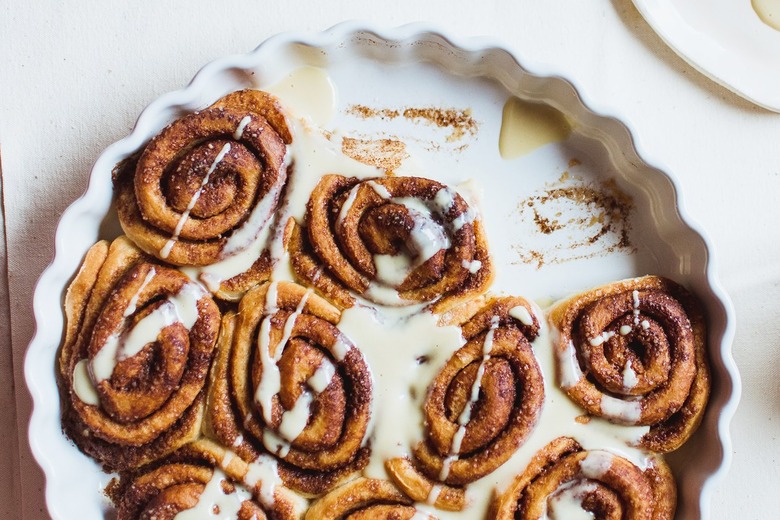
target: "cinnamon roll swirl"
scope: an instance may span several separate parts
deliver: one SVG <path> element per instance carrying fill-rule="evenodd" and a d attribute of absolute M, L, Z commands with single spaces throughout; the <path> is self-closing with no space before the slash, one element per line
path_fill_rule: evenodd
<path fill-rule="evenodd" d="M 696 299 L 681 286 L 670 280 L 654 275 L 613 283 L 581 294 L 555 305 L 550 312 L 550 321 L 560 334 L 556 347 L 560 383 L 570 397 L 591 414 L 621 424 L 650 426 L 650 431 L 640 440 L 640 445 L 657 452 L 672 451 L 684 443 L 696 429 L 704 412 L 710 388 L 710 378 L 706 354 L 706 327 L 704 317 Z"/>
<path fill-rule="evenodd" d="M 376 479 L 358 478 L 333 490 L 328 494 L 312 504 L 305 516 L 305 520 L 359 520 L 364 519 L 409 520 L 414 519 L 435 520 L 435 517 L 418 511 L 411 500 L 402 493 L 390 482 Z"/>
<path fill-rule="evenodd" d="M 310 495 L 322 494 L 336 485 L 340 480 L 365 466 L 370 452 L 363 442 L 369 421 L 372 393 L 370 373 L 361 353 L 335 326 L 340 317 L 340 311 L 308 289 L 289 282 L 271 282 L 250 290 L 241 301 L 237 314 L 228 314 L 224 319 L 209 395 L 207 432 L 226 446 L 231 446 L 246 460 L 253 460 L 266 451 L 278 457 L 281 477 L 289 487 Z"/>
<path fill-rule="evenodd" d="M 412 459 L 391 459 L 385 466 L 397 485 L 415 501 L 427 502 L 441 509 L 461 510 L 465 503 L 464 486 L 487 475 L 506 462 L 522 444 L 534 427 L 541 412 L 544 399 L 543 377 L 530 343 L 538 335 L 540 324 L 530 304 L 520 297 L 506 297 L 493 300 L 463 325 L 462 329 L 466 344 L 453 355 L 431 384 L 424 404 L 425 426 L 425 439 L 414 447 Z"/>
<path fill-rule="evenodd" d="M 585 512 L 592 514 L 595 518 L 645 520 L 672 520 L 676 505 L 676 487 L 669 468 L 660 457 L 651 456 L 647 460 L 647 467 L 643 469 L 623 457 L 604 450 L 585 450 L 572 438 L 560 437 L 549 444 L 535 455 L 527 467 L 509 486 L 504 492 L 496 495 L 491 505 L 490 517 L 499 520 L 525 520 L 546 518 L 559 519 L 570 519 Z"/>
<path fill-rule="evenodd" d="M 129 162 L 116 173 L 116 204 L 121 225 L 127 235 L 145 252 L 172 265 L 202 267 L 196 273 L 204 284 L 223 299 L 236 300 L 249 288 L 269 277 L 272 266 L 265 242 L 287 177 L 286 146 L 292 138 L 281 107 L 276 99 L 261 91 L 246 90 L 229 94 L 207 109 L 187 115 L 173 122 L 150 141 L 136 162 Z"/>
<path fill-rule="evenodd" d="M 356 294 L 377 304 L 397 306 L 428 303 L 434 312 L 443 312 L 485 290 L 492 279 L 493 271 L 483 227 L 474 209 L 454 190 L 436 181 L 415 177 L 388 177 L 362 181 L 333 174 L 324 176 L 312 193 L 307 206 L 305 230 L 292 223 L 288 235 L 288 246 L 295 271 L 300 280 L 315 287 L 342 307 L 353 306 Z"/>
<path fill-rule="evenodd" d="M 293 520 L 301 518 L 306 501 L 297 497 L 278 480 L 273 459 L 249 464 L 222 447 L 207 440 L 199 440 L 182 448 L 163 463 L 142 471 L 128 484 L 118 505 L 117 520 L 167 519 L 185 520 L 217 517 L 241 520 Z"/>
<path fill-rule="evenodd" d="M 203 413 L 204 387 L 219 329 L 220 312 L 208 294 L 178 271 L 152 262 L 123 236 L 109 245 L 105 240 L 92 247 L 66 295 L 66 333 L 59 359 L 59 380 L 63 405 L 63 424 L 66 432 L 82 451 L 92 456 L 110 470 L 132 468 L 161 457 L 196 437 L 199 433 Z"/>

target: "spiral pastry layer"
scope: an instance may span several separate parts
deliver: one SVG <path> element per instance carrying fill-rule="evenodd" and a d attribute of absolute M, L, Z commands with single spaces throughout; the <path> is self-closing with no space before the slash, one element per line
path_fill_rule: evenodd
<path fill-rule="evenodd" d="M 116 174 L 117 211 L 123 230 L 142 250 L 170 264 L 181 266 L 211 266 L 222 263 L 222 268 L 202 275 L 202 281 L 222 299 L 237 300 L 249 288 L 268 278 L 272 267 L 270 256 L 265 247 L 264 234 L 268 234 L 287 176 L 285 141 L 290 143 L 291 135 L 281 107 L 276 99 L 261 91 L 246 90 L 229 94 L 207 109 L 187 115 L 173 122 L 150 141 L 136 162 L 130 162 Z"/>
<path fill-rule="evenodd" d="M 145 519 L 168 520 L 180 520 L 210 518 L 235 518 L 239 520 L 289 520 L 300 519 L 306 504 L 280 483 L 272 460 L 261 463 L 248 464 L 223 447 L 206 440 L 199 440 L 180 449 L 164 462 L 140 471 L 126 487 L 118 505 L 117 520 L 140 520 Z"/>
<path fill-rule="evenodd" d="M 491 506 L 490 517 L 497 520 L 566 519 L 582 515 L 582 511 L 591 513 L 595 518 L 643 520 L 672 520 L 676 505 L 676 487 L 668 466 L 658 457 L 650 457 L 647 461 L 647 468 L 643 469 L 624 458 L 604 450 L 585 450 L 572 438 L 560 437 L 549 444 L 535 455 L 523 473 L 517 476 L 504 492 L 496 495 Z"/>
<path fill-rule="evenodd" d="M 397 520 L 423 519 L 436 520 L 432 516 L 418 512 L 412 501 L 402 493 L 390 482 L 376 479 L 359 478 L 335 489 L 317 501 L 313 503 L 305 516 L 305 520 L 364 520 L 374 519 Z"/>
<path fill-rule="evenodd" d="M 153 263 L 123 236 L 109 245 L 105 240 L 92 247 L 67 293 L 65 305 L 67 322 L 65 338 L 59 357 L 59 380 L 63 402 L 63 424 L 66 432 L 83 451 L 98 460 L 109 470 L 119 470 L 138 466 L 169 453 L 198 435 L 202 419 L 205 383 L 219 329 L 220 312 L 208 294 L 178 271 Z"/>
<path fill-rule="evenodd" d="M 550 321 L 559 333 L 557 351 L 559 380 L 568 395 L 590 414 L 621 424 L 650 426 L 650 430 L 641 440 L 641 445 L 657 452 L 672 451 L 684 443 L 696 429 L 704 412 L 709 393 L 710 378 L 706 354 L 706 328 L 703 314 L 696 299 L 678 284 L 661 277 L 648 276 L 614 283 L 581 294 L 555 305 L 550 314 Z"/>
<path fill-rule="evenodd" d="M 279 459 L 280 474 L 288 486 L 309 495 L 322 494 L 336 485 L 341 479 L 366 465 L 369 452 L 363 441 L 369 421 L 372 393 L 370 373 L 361 353 L 335 326 L 340 317 L 340 311 L 309 290 L 291 282 L 271 282 L 250 290 L 241 301 L 237 314 L 229 314 L 224 318 L 209 396 L 207 431 L 225 445 L 232 446 L 246 460 L 253 460 L 267 450 Z"/>
<path fill-rule="evenodd" d="M 393 459 L 385 465 L 394 481 L 414 500 L 431 503 L 442 509 L 459 510 L 464 506 L 464 486 L 489 474 L 509 459 L 533 429 L 541 412 L 544 399 L 543 377 L 530 343 L 539 334 L 539 322 L 530 304 L 520 297 L 506 297 L 493 300 L 463 325 L 462 329 L 466 344 L 456 351 L 429 387 L 424 407 L 426 431 L 424 440 L 413 448 L 413 459 Z"/>
<path fill-rule="evenodd" d="M 398 306 L 428 302 L 434 312 L 442 312 L 484 291 L 492 280 L 493 271 L 483 227 L 475 212 L 455 190 L 433 180 L 415 177 L 388 177 L 362 181 L 333 174 L 324 176 L 312 193 L 307 206 L 305 230 L 292 223 L 288 243 L 295 272 L 302 281 L 317 288 L 342 307 L 353 306 L 355 294 L 379 304 Z"/>

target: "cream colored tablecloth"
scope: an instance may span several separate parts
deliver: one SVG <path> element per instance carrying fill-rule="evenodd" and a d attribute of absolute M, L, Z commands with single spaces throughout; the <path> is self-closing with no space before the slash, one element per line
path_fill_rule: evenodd
<path fill-rule="evenodd" d="M 777 230 L 780 217 L 780 115 L 762 110 L 706 79 L 669 50 L 642 19 L 629 0 L 493 0 L 481 2 L 400 0 L 373 3 L 365 0 L 265 2 L 255 0 L 95 2 L 0 2 L 0 145 L 5 234 L 8 273 L 6 285 L 5 262 L 0 262 L 2 314 L 0 321 L 0 438 L 0 517 L 33 519 L 46 518 L 42 474 L 31 457 L 26 438 L 30 404 L 22 373 L 23 355 L 33 332 L 31 297 L 35 281 L 53 256 L 53 236 L 59 215 L 85 189 L 90 166 L 104 147 L 128 133 L 141 109 L 161 94 L 184 86 L 202 65 L 223 55 L 248 51 L 274 33 L 289 30 L 319 31 L 346 19 L 363 19 L 392 26 L 412 21 L 431 21 L 460 36 L 490 35 L 574 80 L 598 109 L 604 109 L 630 122 L 650 160 L 674 173 L 680 181 L 685 207 L 712 237 L 721 278 L 734 301 L 739 319 L 733 351 L 744 381 L 744 395 L 733 425 L 734 461 L 729 476 L 714 498 L 713 518 L 771 518 L 780 510 L 779 476 L 780 380 L 777 367 L 780 303 L 780 242 Z"/>

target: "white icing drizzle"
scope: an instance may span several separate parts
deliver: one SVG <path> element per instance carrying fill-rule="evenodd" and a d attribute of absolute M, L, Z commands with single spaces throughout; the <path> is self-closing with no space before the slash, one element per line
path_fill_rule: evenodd
<path fill-rule="evenodd" d="M 326 359 L 323 359 L 320 365 L 313 375 L 308 379 L 307 384 L 318 394 L 325 390 L 332 380 L 336 371 L 334 365 Z"/>
<path fill-rule="evenodd" d="M 275 499 L 274 495 L 276 487 L 282 485 L 278 470 L 278 464 L 275 459 L 266 455 L 260 455 L 256 460 L 249 464 L 249 468 L 244 478 L 244 483 L 252 489 L 256 489 L 259 483 L 260 487 L 258 495 L 262 504 L 267 507 L 271 507 L 275 504 Z"/>
<path fill-rule="evenodd" d="M 366 184 L 372 188 L 380 197 L 386 200 L 390 200 L 393 198 L 389 191 L 382 185 L 372 180 L 366 182 Z"/>
<path fill-rule="evenodd" d="M 208 183 L 212 174 L 231 148 L 231 143 L 226 143 L 222 148 L 212 163 L 203 179 L 199 188 L 193 195 L 184 212 L 180 217 L 173 234 L 160 251 L 160 255 L 162 259 L 166 259 L 169 255 L 183 228 L 186 222 L 189 218 L 190 213 L 199 199 L 203 190 Z"/>
<path fill-rule="evenodd" d="M 175 323 L 181 323 L 188 331 L 193 327 L 198 318 L 197 302 L 203 295 L 202 289 L 195 284 L 186 283 L 177 294 L 170 296 L 161 304 L 150 313 L 141 319 L 128 331 L 123 331 L 124 323 L 110 336 L 94 357 L 91 364 L 92 374 L 96 383 L 110 378 L 118 362 L 133 356 L 139 352 L 147 345 L 156 341 L 163 329 Z"/>
<path fill-rule="evenodd" d="M 234 440 L 232 444 L 232 447 L 236 448 L 240 446 L 243 442 L 244 438 L 243 439 L 243 435 L 239 434 Z"/>
<path fill-rule="evenodd" d="M 295 311 L 289 315 L 284 325 L 283 335 L 272 357 L 270 351 L 271 316 L 278 310 L 275 297 L 273 303 L 269 305 L 270 298 L 275 295 L 276 287 L 276 282 L 271 282 L 266 297 L 266 316 L 262 321 L 258 337 L 258 344 L 262 367 L 262 374 L 255 395 L 256 402 L 260 404 L 264 419 L 267 424 L 272 423 L 272 397 L 278 393 L 281 385 L 280 374 L 277 364 L 281 357 L 292 332 L 293 327 L 297 318 L 302 312 L 309 297 L 313 293 L 313 289 L 309 288 L 301 299 Z"/>
<path fill-rule="evenodd" d="M 617 419 L 630 423 L 635 423 L 640 419 L 642 411 L 641 402 L 637 400 L 619 399 L 606 394 L 602 394 L 600 405 L 601 413 L 606 417 Z"/>
<path fill-rule="evenodd" d="M 92 380 L 89 374 L 88 365 L 88 359 L 83 359 L 75 365 L 73 373 L 73 390 L 77 397 L 84 403 L 90 405 L 99 405 L 99 396 Z"/>
<path fill-rule="evenodd" d="M 294 441 L 307 425 L 309 418 L 310 407 L 313 400 L 312 392 L 304 391 L 299 396 L 292 408 L 283 412 L 281 422 L 278 430 L 281 437 L 290 442 Z"/>
<path fill-rule="evenodd" d="M 433 200 L 441 214 L 445 215 L 450 212 L 455 203 L 455 191 L 448 187 L 446 187 L 439 190 L 436 194 Z M 469 204 L 467 210 L 462 213 L 452 220 L 453 231 L 458 232 L 465 224 L 472 224 L 478 215 L 475 209 Z"/>
<path fill-rule="evenodd" d="M 483 356 L 471 389 L 469 401 L 464 408 L 458 418 L 458 423 L 459 427 L 455 434 L 449 451 L 449 455 L 445 459 L 438 479 L 443 482 L 447 479 L 452 465 L 459 457 L 462 441 L 466 432 L 466 427 L 471 419 L 472 409 L 478 400 L 481 388 L 482 381 L 486 367 L 486 363 L 490 358 L 490 354 L 492 350 L 495 331 L 499 325 L 499 316 L 494 316 L 491 320 L 490 328 L 485 337 L 483 344 Z"/>
<path fill-rule="evenodd" d="M 634 316 L 633 320 L 634 326 L 639 325 L 639 321 L 640 309 L 639 310 L 640 303 L 639 298 L 639 294 L 638 290 L 632 290 L 633 310 L 633 316 Z"/>
<path fill-rule="evenodd" d="M 616 334 L 612 331 L 603 331 L 602 333 L 593 338 L 589 340 L 590 345 L 594 347 L 598 346 L 602 344 L 607 341 Z"/>
<path fill-rule="evenodd" d="M 532 326 L 534 322 L 531 314 L 526 307 L 522 305 L 517 306 L 513 307 L 508 311 L 508 315 L 516 319 L 526 326 Z"/>
<path fill-rule="evenodd" d="M 243 133 L 246 127 L 251 121 L 252 119 L 250 115 L 248 115 L 242 118 L 233 135 L 235 140 L 241 140 L 243 136 Z"/>
<path fill-rule="evenodd" d="M 641 325 L 644 330 L 647 330 L 650 326 L 649 321 L 647 320 L 642 320 Z"/>
<path fill-rule="evenodd" d="M 141 285 L 138 290 L 134 293 L 129 302 L 128 305 L 123 314 L 125 318 L 129 317 L 136 312 L 137 308 L 137 304 L 141 294 L 152 280 L 156 274 L 156 271 L 154 267 L 151 267 L 147 273 Z"/>
<path fill-rule="evenodd" d="M 403 299 L 394 288 L 383 285 L 372 280 L 367 290 L 363 294 L 369 301 L 369 305 L 375 303 L 391 307 L 402 307 L 413 303 L 408 300 Z"/>
<path fill-rule="evenodd" d="M 225 450 L 225 452 L 220 463 L 221 467 L 226 468 L 229 466 L 231 461 L 236 458 L 236 455 L 232 452 L 228 450 Z"/>
<path fill-rule="evenodd" d="M 371 406 L 371 415 L 365 441 L 371 443 L 372 455 L 364 474 L 369 477 L 388 479 L 383 461 L 398 457 L 408 456 L 411 452 L 411 446 L 418 441 L 423 429 L 423 419 L 422 408 L 428 386 L 449 358 L 464 342 L 459 328 L 454 326 L 439 327 L 435 316 L 426 312 L 415 313 L 399 318 L 386 314 L 380 315 L 370 308 L 357 306 L 344 311 L 338 327 L 361 351 L 371 372 L 373 392 Z"/>
<path fill-rule="evenodd" d="M 542 520 L 592 520 L 596 517 L 590 512 L 583 509 L 583 500 L 586 495 L 597 489 L 596 483 L 585 481 L 570 481 L 562 486 L 549 498 L 547 503 L 549 507 L 548 511 L 542 516 Z"/>
<path fill-rule="evenodd" d="M 214 469 L 212 477 L 199 496 L 197 504 L 192 508 L 177 513 L 174 520 L 201 520 L 205 519 L 232 520 L 236 518 L 243 502 L 251 499 L 251 493 L 239 485 L 234 484 L 235 490 L 226 494 L 222 487 L 222 482 L 228 478 L 221 469 Z"/>
<path fill-rule="evenodd" d="M 415 266 L 409 256 L 403 254 L 393 255 L 378 254 L 373 256 L 374 263 L 376 270 L 376 280 L 388 286 L 400 286 Z"/>
<path fill-rule="evenodd" d="M 464 259 L 461 265 L 465 268 L 472 274 L 476 274 L 482 267 L 482 261 L 478 260 L 469 261 Z"/>
<path fill-rule="evenodd" d="M 561 377 L 560 383 L 562 388 L 570 388 L 576 385 L 584 376 L 579 364 L 576 351 L 573 343 L 570 339 L 564 351 L 558 351 L 560 373 Z"/>
<path fill-rule="evenodd" d="M 624 389 L 631 389 L 635 387 L 639 382 L 636 371 L 634 370 L 630 360 L 627 360 L 622 374 L 623 384 Z"/>
<path fill-rule="evenodd" d="M 443 489 L 443 486 L 438 484 L 433 486 L 426 499 L 426 503 L 429 505 L 434 505 L 438 499 Z"/>
<path fill-rule="evenodd" d="M 277 202 L 287 175 L 282 172 L 276 182 L 265 196 L 261 198 L 252 210 L 247 220 L 229 236 L 221 252 L 221 258 L 226 259 L 248 249 L 254 244 L 258 242 L 258 237 L 266 238 L 259 242 L 264 246 L 268 237 L 271 219 L 274 214 L 273 207 Z M 281 169 L 287 169 L 288 156 L 285 156 L 285 164 Z"/>
<path fill-rule="evenodd" d="M 295 311 L 289 315 L 284 324 L 283 335 L 272 357 L 269 352 L 270 344 L 270 321 L 273 314 L 278 311 L 277 302 L 278 293 L 277 282 L 272 282 L 267 289 L 265 307 L 266 316 L 262 321 L 258 339 L 258 343 L 262 362 L 262 371 L 261 380 L 256 391 L 255 400 L 260 404 L 266 424 L 271 424 L 273 396 L 279 393 L 281 386 L 281 375 L 277 365 L 290 338 L 297 318 L 303 311 L 309 298 L 313 293 L 313 289 L 309 288 L 302 297 Z M 303 431 L 308 423 L 311 406 L 315 397 L 329 385 L 336 371 L 332 363 L 325 359 L 306 382 L 312 391 L 305 390 L 298 396 L 292 408 L 283 412 L 277 434 L 267 429 L 263 435 L 263 444 L 270 450 L 283 458 L 290 452 L 291 444 Z M 336 357 L 346 354 L 350 347 L 340 338 L 335 349 Z M 322 272 L 318 271 L 315 280 Z"/>
<path fill-rule="evenodd" d="M 630 325 L 622 325 L 619 330 L 620 334 L 624 336 L 630 334 L 633 329 Z"/>
<path fill-rule="evenodd" d="M 271 430 L 266 429 L 263 433 L 263 444 L 270 452 L 274 453 L 281 458 L 285 458 L 288 454 L 291 448 L 291 444 L 284 440 Z"/>
<path fill-rule="evenodd" d="M 337 220 L 337 226 L 343 226 L 343 222 L 346 218 L 355 200 L 360 188 L 360 183 L 351 188 L 348 194 L 347 198 L 341 208 Z"/>
<path fill-rule="evenodd" d="M 608 472 L 614 459 L 614 455 L 608 452 L 601 450 L 593 450 L 588 452 L 588 453 L 584 459 L 580 461 L 580 469 L 583 475 L 588 479 L 599 480 Z"/>

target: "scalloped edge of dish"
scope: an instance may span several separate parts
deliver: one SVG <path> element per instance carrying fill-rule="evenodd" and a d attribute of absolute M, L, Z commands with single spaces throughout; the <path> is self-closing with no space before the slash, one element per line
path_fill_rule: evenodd
<path fill-rule="evenodd" d="M 695 290 L 703 300 L 710 316 L 711 327 L 710 354 L 713 359 L 716 386 L 702 427 L 714 434 L 720 448 L 719 461 L 714 470 L 693 483 L 699 501 L 690 505 L 702 517 L 708 517 L 711 497 L 717 484 L 722 481 L 730 464 L 732 452 L 729 428 L 741 391 L 739 375 L 731 354 L 731 345 L 734 334 L 734 312 L 730 301 L 718 280 L 711 242 L 698 224 L 688 215 L 682 202 L 678 182 L 664 169 L 653 166 L 644 158 L 649 156 L 635 137 L 636 132 L 610 108 L 601 106 L 586 97 L 582 88 L 558 72 L 533 61 L 519 51 L 492 39 L 482 37 L 458 38 L 430 24 L 417 23 L 394 28 L 385 28 L 359 21 L 343 22 L 320 33 L 282 33 L 268 39 L 251 52 L 217 59 L 202 68 L 185 88 L 162 95 L 143 110 L 130 134 L 106 148 L 94 164 L 86 192 L 68 207 L 61 217 L 55 237 L 55 257 L 37 282 L 33 302 L 36 331 L 27 351 L 25 362 L 25 377 L 34 405 L 29 424 L 28 435 L 33 454 L 46 475 L 46 501 L 50 514 L 57 519 L 61 515 L 54 491 L 58 467 L 47 448 L 47 439 L 53 434 L 62 435 L 58 427 L 55 432 L 49 431 L 52 419 L 59 425 L 59 401 L 49 398 L 58 393 L 52 366 L 60 343 L 63 319 L 61 301 L 50 297 L 62 293 L 82 259 L 69 252 L 80 248 L 84 250 L 95 241 L 98 232 L 79 235 L 76 240 L 62 230 L 80 228 L 79 223 L 89 223 L 87 229 L 104 220 L 112 200 L 112 182 L 103 173 L 137 149 L 166 122 L 178 116 L 182 110 L 194 109 L 195 100 L 209 88 L 209 79 L 226 71 L 247 69 L 257 65 L 263 54 L 287 45 L 300 44 L 316 48 L 328 47 L 369 35 L 385 42 L 432 41 L 451 53 L 459 52 L 481 55 L 504 52 L 521 73 L 551 85 L 562 96 L 571 100 L 571 106 L 561 106 L 554 97 L 544 100 L 601 130 L 600 138 L 610 142 L 616 167 L 640 168 L 653 176 L 651 198 L 656 202 L 667 199 L 672 208 L 670 221 L 658 225 L 679 227 L 700 240 L 688 248 L 699 248 L 701 271 L 696 273 Z M 58 457 L 75 455 L 57 453 Z"/>

